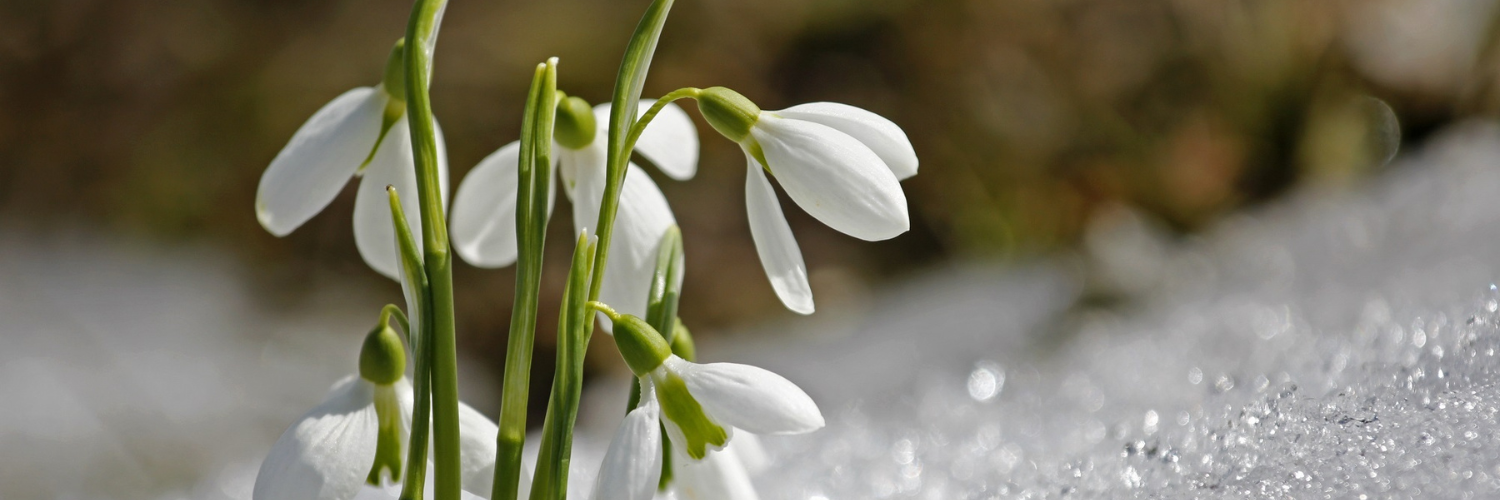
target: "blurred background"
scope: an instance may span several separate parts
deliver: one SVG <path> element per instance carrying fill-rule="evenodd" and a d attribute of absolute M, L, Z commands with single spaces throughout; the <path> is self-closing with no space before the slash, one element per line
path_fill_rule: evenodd
<path fill-rule="evenodd" d="M 820 311 L 857 301 L 882 286 L 959 262 L 1020 262 L 1061 253 L 1108 257 L 1112 231 L 1123 224 L 1144 227 L 1155 239 L 1182 239 L 1230 214 L 1298 189 L 1344 189 L 1379 171 L 1401 145 L 1417 144 L 1448 123 L 1500 113 L 1500 10 L 1494 0 L 1243 1 L 1159 0 L 682 0 L 674 8 L 647 84 L 647 97 L 685 86 L 735 88 L 768 110 L 824 99 L 853 104 L 887 116 L 906 129 L 923 164 L 919 175 L 905 183 L 913 230 L 893 240 L 870 244 L 842 235 L 785 204 L 809 268 Z M 261 230 L 251 210 L 258 178 L 295 129 L 323 104 L 349 88 L 377 84 L 391 43 L 403 33 L 410 2 L 403 0 L 50 0 L 0 3 L 0 247 L 7 262 L 0 277 L 0 338 L 22 347 L 0 356 L 0 371 L 19 381 L 49 373 L 58 380 L 140 363 L 187 363 L 213 373 L 217 360 L 193 358 L 179 347 L 205 341 L 181 330 L 231 330 L 233 339 L 209 348 L 242 352 L 246 367 L 279 367 L 275 380 L 305 385 L 304 369 L 321 375 L 285 409 L 260 409 L 238 392 L 221 408 L 170 415 L 178 423 L 234 411 L 255 411 L 260 427 L 241 438 L 247 450 L 262 449 L 354 356 L 321 357 L 351 348 L 385 302 L 399 302 L 399 287 L 365 267 L 354 247 L 351 228 L 354 182 L 327 210 L 284 239 Z M 611 0 L 453 0 L 446 13 L 432 90 L 435 111 L 447 135 L 454 184 L 485 155 L 517 137 L 530 67 L 549 56 L 561 57 L 560 87 L 593 103 L 607 99 L 623 48 L 646 2 Z M 796 321 L 775 298 L 756 257 L 743 211 L 743 156 L 690 110 L 704 139 L 698 177 L 685 183 L 652 173 L 676 209 L 690 262 L 681 316 L 702 337 L 765 320 Z M 0 452 L 0 496 L 149 497 L 203 473 L 186 466 L 180 476 L 61 489 L 24 473 L 47 457 L 93 472 L 53 445 L 100 446 L 69 431 L 51 437 L 27 430 L 70 411 L 36 388 L 12 385 L 0 395 L 34 399 L 28 410 L 1 409 L 0 445 L 39 445 L 39 455 Z M 456 264 L 460 347 L 466 357 L 466 399 L 492 414 L 514 283 L 514 269 L 487 270 Z M 552 224 L 532 395 L 543 401 L 553 354 L 549 346 L 571 224 Z M 119 436 L 140 432 L 170 444 L 169 432 L 103 417 L 77 425 L 114 435 L 99 464 L 193 462 L 162 443 L 147 447 Z M 1093 273 L 1090 300 L 1128 300 L 1132 281 Z M 185 397 L 173 386 L 201 372 L 187 371 L 141 378 L 165 402 Z M 78 403 L 106 415 L 140 410 L 125 402 L 99 409 L 110 390 L 77 393 Z M 251 368 L 239 373 L 219 366 L 223 381 L 266 376 Z M 590 357 L 597 374 L 617 368 L 616 356 Z M 158 343 L 144 357 L 120 358 L 149 337 Z M 59 328 L 58 316 L 88 316 Z M 321 359 L 332 368 L 295 368 Z M 553 221 L 571 220 L 561 203 Z"/>

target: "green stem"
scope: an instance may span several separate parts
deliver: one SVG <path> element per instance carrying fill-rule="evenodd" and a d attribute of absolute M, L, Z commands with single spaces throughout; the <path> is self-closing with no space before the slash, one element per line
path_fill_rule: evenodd
<path fill-rule="evenodd" d="M 542 436 L 530 500 L 556 500 L 565 498 L 571 454 L 572 435 L 581 396 L 583 366 L 589 334 L 584 326 L 592 316 L 583 301 L 593 253 L 586 234 L 581 234 L 575 249 L 559 320 L 557 361 L 551 393 L 542 432 Z"/>
<path fill-rule="evenodd" d="M 607 262 L 620 192 L 627 169 L 627 163 L 633 148 L 626 136 L 636 122 L 639 100 L 662 29 L 674 0 L 653 0 L 640 21 L 627 47 L 615 84 L 610 117 L 607 151 L 607 181 L 601 202 L 596 231 L 597 245 L 588 298 L 593 302 L 599 298 Z M 593 323 L 587 327 L 591 333 Z"/>
<path fill-rule="evenodd" d="M 531 366 L 543 256 L 545 231 L 548 221 L 548 197 L 551 165 L 550 152 L 556 94 L 556 58 L 538 66 L 534 74 L 522 125 L 518 171 L 517 227 L 518 271 L 502 384 L 502 402 L 497 439 L 497 453 L 492 492 L 494 500 L 514 500 L 518 494 L 522 451 L 524 447 Z"/>
<path fill-rule="evenodd" d="M 383 325 L 387 324 L 391 318 L 395 318 L 399 327 L 401 328 L 402 334 L 406 336 L 409 344 L 412 338 L 411 328 L 407 316 L 400 310 L 399 306 L 392 304 L 387 304 L 382 308 L 380 317 L 379 324 Z"/>
<path fill-rule="evenodd" d="M 640 136 L 651 122 L 667 104 L 685 98 L 697 98 L 701 93 L 701 89 L 691 87 L 687 87 L 672 91 L 656 101 L 632 126 L 625 142 L 625 148 L 626 152 L 632 152 Z"/>
<path fill-rule="evenodd" d="M 426 337 L 432 328 L 428 287 L 428 282 L 398 196 L 394 188 L 387 187 L 399 251 L 404 290 L 413 299 L 410 305 L 412 317 L 417 318 L 416 330 L 408 330 L 408 340 L 413 351 L 414 367 L 414 402 L 411 431 L 407 449 L 406 473 L 401 496 L 402 500 L 421 500 L 424 494 L 430 426 L 432 356 L 430 343 Z"/>
<path fill-rule="evenodd" d="M 450 250 L 447 237 L 439 169 L 435 127 L 429 94 L 430 74 L 432 52 L 445 0 L 416 0 L 407 28 L 405 62 L 407 114 L 415 166 L 423 240 L 424 264 L 429 285 L 427 294 L 431 306 L 429 340 L 421 343 L 431 349 L 432 406 L 435 464 L 435 499 L 440 500 L 458 500 L 461 489 L 459 444 L 456 343 Z"/>

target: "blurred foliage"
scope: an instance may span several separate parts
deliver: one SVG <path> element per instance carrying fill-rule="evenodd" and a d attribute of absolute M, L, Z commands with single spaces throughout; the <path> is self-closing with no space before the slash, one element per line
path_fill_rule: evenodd
<path fill-rule="evenodd" d="M 786 210 L 807 258 L 820 305 L 850 299 L 868 282 L 955 256 L 1025 256 L 1073 244 L 1101 207 L 1131 204 L 1186 232 L 1303 182 L 1347 183 L 1378 167 L 1399 139 L 1409 143 L 1446 122 L 1500 111 L 1495 1 L 1463 0 L 1302 1 L 1298 0 L 761 0 L 681 0 L 668 25 L 646 94 L 656 96 L 678 87 L 723 85 L 738 89 L 768 110 L 820 99 L 851 103 L 890 117 L 909 133 L 922 160 L 921 174 L 905 183 L 913 216 L 912 233 L 873 245 L 838 234 L 795 209 Z M 410 2 L 399 0 L 58 0 L 0 4 L 0 212 L 6 223 L 41 230 L 60 223 L 171 238 L 212 240 L 250 260 L 266 300 L 296 308 L 300 290 L 323 279 L 397 288 L 364 268 L 351 241 L 352 186 L 324 213 L 284 240 L 260 230 L 251 209 L 259 174 L 296 128 L 326 101 L 351 87 L 376 84 L 390 43 L 402 33 Z M 645 2 L 613 0 L 451 0 L 441 38 L 434 87 L 435 108 L 448 137 L 455 184 L 482 157 L 517 136 L 529 67 L 547 56 L 560 55 L 563 89 L 596 103 L 607 97 L 623 46 Z M 742 155 L 702 125 L 705 136 L 700 175 L 686 184 L 658 177 L 684 228 L 690 270 L 682 314 L 694 326 L 726 324 L 749 315 L 781 311 L 755 255 L 744 217 Z M 465 342 L 500 357 L 514 274 L 459 266 L 459 305 Z M 571 219 L 562 203 L 555 218 L 544 296 L 559 296 Z"/>

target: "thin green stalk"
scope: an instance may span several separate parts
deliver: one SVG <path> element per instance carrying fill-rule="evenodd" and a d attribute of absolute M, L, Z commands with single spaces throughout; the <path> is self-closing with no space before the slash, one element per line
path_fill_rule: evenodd
<path fill-rule="evenodd" d="M 492 494 L 495 500 L 514 500 L 518 495 L 522 451 L 524 447 L 531 366 L 548 213 L 551 143 L 556 97 L 556 59 L 537 66 L 523 117 L 518 170 L 517 231 L 518 256 L 517 278 L 502 385 L 503 389 Z"/>
<path fill-rule="evenodd" d="M 593 252 L 587 234 L 581 234 L 575 249 L 559 320 L 557 361 L 552 388 L 543 427 L 542 436 L 530 500 L 556 500 L 565 498 L 571 454 L 572 434 L 576 420 L 582 387 L 582 374 L 588 339 L 588 333 L 585 325 L 591 318 L 585 300 Z"/>
<path fill-rule="evenodd" d="M 626 151 L 632 152 L 640 136 L 651 122 L 667 104 L 685 98 L 696 98 L 701 94 L 701 89 L 688 87 L 672 91 L 656 101 L 632 126 L 626 139 L 625 146 Z"/>
<path fill-rule="evenodd" d="M 412 335 L 410 323 L 406 315 L 400 310 L 399 306 L 392 304 L 387 304 L 382 309 L 379 324 L 384 325 L 388 323 L 390 319 L 394 317 L 397 321 L 398 326 L 401 328 L 402 334 L 406 336 L 409 344 L 412 341 L 411 336 Z"/>
<path fill-rule="evenodd" d="M 403 291 L 409 300 L 408 306 L 414 321 L 406 322 L 404 316 L 398 316 L 408 328 L 407 334 L 414 361 L 413 383 L 415 397 L 411 432 L 408 440 L 405 479 L 401 496 L 402 500 L 421 500 L 424 493 L 430 425 L 432 355 L 429 341 L 425 340 L 432 328 L 428 288 L 429 286 L 422 263 L 396 191 L 387 186 L 395 229 L 402 274 Z"/>
<path fill-rule="evenodd" d="M 456 339 L 450 250 L 447 236 L 437 154 L 436 134 L 429 93 L 432 54 L 445 0 L 416 0 L 407 29 L 405 59 L 407 117 L 410 131 L 416 175 L 423 238 L 424 264 L 429 285 L 427 291 L 432 314 L 426 316 L 432 327 L 422 343 L 431 349 L 432 409 L 435 464 L 435 496 L 437 500 L 456 500 L 460 497 L 461 477 L 460 473 Z"/>

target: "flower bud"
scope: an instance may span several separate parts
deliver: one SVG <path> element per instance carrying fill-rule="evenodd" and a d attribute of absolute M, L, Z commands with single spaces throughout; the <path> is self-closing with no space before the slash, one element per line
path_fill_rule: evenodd
<path fill-rule="evenodd" d="M 581 149 L 594 141 L 597 132 L 595 116 L 591 107 L 585 100 L 572 96 L 568 96 L 559 100 L 556 108 L 556 118 L 554 126 L 554 138 L 558 144 L 571 149 Z"/>
<path fill-rule="evenodd" d="M 613 335 L 619 351 L 634 374 L 638 377 L 646 376 L 662 364 L 672 353 L 670 347 L 662 336 L 643 319 L 629 314 L 619 314 L 606 307 L 599 307 L 600 311 L 610 318 L 613 324 Z"/>
<path fill-rule="evenodd" d="M 404 377 L 405 365 L 405 349 L 402 341 L 396 332 L 387 325 L 382 324 L 371 331 L 364 341 L 360 355 L 359 366 L 361 378 L 378 385 L 392 385 Z"/>
<path fill-rule="evenodd" d="M 671 343 L 672 353 L 685 360 L 690 361 L 696 361 L 696 353 L 695 344 L 688 329 L 684 325 L 681 320 L 675 318 L 673 339 Z"/>
<path fill-rule="evenodd" d="M 699 109 L 709 124 L 723 136 L 737 143 L 742 143 L 750 138 L 750 130 L 757 122 L 761 111 L 759 107 L 738 92 L 724 87 L 713 87 L 701 90 L 696 98 Z"/>

